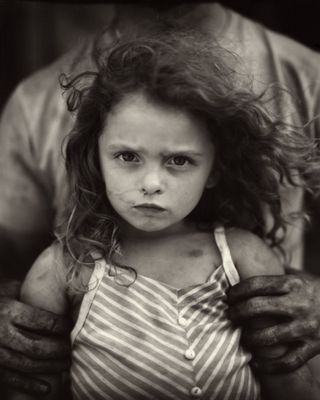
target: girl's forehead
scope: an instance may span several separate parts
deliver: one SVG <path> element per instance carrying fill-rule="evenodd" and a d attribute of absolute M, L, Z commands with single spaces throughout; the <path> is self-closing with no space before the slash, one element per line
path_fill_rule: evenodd
<path fill-rule="evenodd" d="M 154 98 L 146 91 L 142 89 L 140 90 L 138 90 L 128 93 L 121 98 L 121 100 L 116 103 L 111 110 L 111 113 L 115 114 L 118 113 L 126 113 L 132 110 L 136 112 L 140 110 L 148 109 L 149 112 L 151 109 L 155 109 L 159 112 L 174 112 L 179 113 L 183 112 L 182 108 L 172 106 Z"/>
<path fill-rule="evenodd" d="M 118 103 L 108 116 L 103 134 L 108 142 L 118 142 L 143 143 L 149 142 L 153 140 L 162 141 L 163 146 L 167 143 L 171 145 L 178 145 L 187 144 L 195 146 L 205 146 L 211 141 L 209 132 L 207 126 L 203 120 L 184 110 L 164 105 L 150 100 L 143 93 L 139 93 L 126 96 L 120 103 Z"/>

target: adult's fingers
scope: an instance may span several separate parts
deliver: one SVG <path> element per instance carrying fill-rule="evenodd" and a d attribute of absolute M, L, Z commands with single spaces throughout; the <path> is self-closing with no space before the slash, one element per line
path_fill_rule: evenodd
<path fill-rule="evenodd" d="M 38 308 L 30 306 L 20 302 L 16 302 L 15 309 L 12 321 L 15 325 L 23 327 L 28 329 L 32 331 L 39 331 L 43 333 L 48 333 L 54 335 L 60 335 L 67 334 L 70 329 L 70 323 L 65 316 L 58 315 L 48 311 L 42 310 Z"/>
<path fill-rule="evenodd" d="M 285 283 L 287 279 L 285 275 L 283 276 L 273 276 L 270 275 L 266 276 L 261 276 L 251 277 L 242 281 L 230 288 L 228 292 L 228 303 L 231 305 L 246 299 L 257 296 L 279 295 L 288 293 L 289 291 Z"/>
<path fill-rule="evenodd" d="M 2 345 L 7 347 L 15 351 L 21 352 L 27 356 L 38 359 L 64 358 L 70 351 L 70 344 L 68 340 L 63 338 L 47 337 L 34 334 L 31 332 L 20 330 L 12 326 L 9 326 L 6 333 L 2 332 Z"/>
<path fill-rule="evenodd" d="M 261 296 L 248 299 L 241 302 L 233 305 L 228 309 L 228 313 L 231 320 L 237 322 L 257 317 L 276 316 L 287 317 L 291 317 L 291 310 L 283 306 L 284 300 L 280 297 L 275 297 Z"/>
<path fill-rule="evenodd" d="M 292 347 L 285 355 L 278 358 L 271 359 L 267 358 L 261 358 L 255 357 L 253 363 L 253 367 L 262 373 L 271 374 L 286 373 L 291 372 L 299 368 L 304 365 L 307 361 L 319 353 L 319 347 L 309 343 L 303 343 L 295 347 Z"/>
<path fill-rule="evenodd" d="M 308 329 L 302 324 L 297 323 L 293 321 L 288 323 L 283 323 L 261 329 L 256 330 L 250 329 L 244 329 L 242 333 L 243 333 L 242 340 L 248 347 L 253 348 L 276 345 L 292 343 L 293 342 L 297 342 L 303 338 L 304 336 L 308 334 Z"/>
<path fill-rule="evenodd" d="M 42 310 L 34 309 L 29 311 L 29 319 L 27 314 L 23 313 L 15 316 L 13 322 L 15 325 L 24 327 L 32 331 L 41 331 L 42 333 L 46 333 L 54 335 L 67 335 L 70 331 L 70 321 L 64 316 L 62 316 Z"/>
<path fill-rule="evenodd" d="M 23 372 L 31 373 L 45 373 L 60 372 L 69 368 L 70 364 L 70 358 L 61 359 L 47 359 L 41 360 L 32 358 L 25 355 L 16 351 L 14 351 L 1 347 L 0 348 L 0 367 L 7 368 Z"/>
<path fill-rule="evenodd" d="M 23 375 L 13 371 L 5 370 L 0 368 L 0 381 L 5 387 L 14 388 L 19 390 L 25 393 L 35 395 L 47 395 L 50 391 L 50 385 L 46 382 L 42 380 L 36 379 L 30 376 Z"/>

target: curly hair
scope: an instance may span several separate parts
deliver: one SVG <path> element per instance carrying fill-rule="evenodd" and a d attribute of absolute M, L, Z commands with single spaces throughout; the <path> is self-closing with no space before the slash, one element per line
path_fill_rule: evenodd
<path fill-rule="evenodd" d="M 287 222 L 282 210 L 280 191 L 280 185 L 302 186 L 308 190 L 319 189 L 319 164 L 317 143 L 308 137 L 303 130 L 291 127 L 281 121 L 274 121 L 267 111 L 263 93 L 257 95 L 250 89 L 237 88 L 237 57 L 204 35 L 190 30 L 172 30 L 156 31 L 131 37 L 122 36 L 111 48 L 103 49 L 96 47 L 94 54 L 97 70 L 84 72 L 70 79 L 63 75 L 61 84 L 68 93 L 67 103 L 70 111 L 76 111 L 76 120 L 66 147 L 66 164 L 71 194 L 62 240 L 66 248 L 78 260 L 85 258 L 85 253 L 96 250 L 109 260 L 119 247 L 117 217 L 108 200 L 99 162 L 98 149 L 98 139 L 102 132 L 111 109 L 130 93 L 141 91 L 152 101 L 174 107 L 195 115 L 206 121 L 216 153 L 215 168 L 220 177 L 215 187 L 205 191 L 199 203 L 190 215 L 196 222 L 212 227 L 216 224 L 222 224 L 227 227 L 237 227 L 252 231 L 274 246 L 280 246 L 285 234 Z M 273 217 L 273 226 L 267 230 L 263 212 L 266 206 Z"/>

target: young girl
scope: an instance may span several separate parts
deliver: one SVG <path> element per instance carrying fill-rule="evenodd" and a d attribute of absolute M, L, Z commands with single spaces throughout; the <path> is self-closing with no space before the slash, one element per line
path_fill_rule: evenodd
<path fill-rule="evenodd" d="M 70 92 L 68 99 L 69 110 L 77 110 L 76 123 L 66 146 L 66 163 L 71 192 L 67 221 L 60 230 L 57 241 L 38 258 L 24 281 L 21 300 L 59 314 L 71 313 L 73 319 L 71 383 L 73 399 L 187 399 L 194 398 L 234 400 L 319 398 L 319 390 L 307 365 L 293 373 L 274 376 L 255 376 L 249 365 L 251 355 L 240 345 L 240 329 L 228 321 L 226 295 L 230 286 L 253 275 L 282 274 L 281 251 L 276 254 L 271 248 L 280 249 L 286 230 L 287 222 L 281 211 L 280 184 L 310 187 L 317 172 L 314 145 L 303 134 L 271 121 L 262 104 L 262 100 L 249 91 L 237 90 L 237 73 L 229 66 L 234 57 L 196 33 L 171 31 L 132 38 L 123 38 L 110 50 L 97 54 L 97 72 L 83 73 L 64 85 Z M 273 357 L 284 353 L 285 348 L 262 349 L 265 356 Z M 60 398 L 59 378 L 51 378 L 55 385 L 50 398 Z M 266 210 L 271 218 L 267 226 L 264 216 Z M 256 320 L 256 325 L 270 322 Z"/>

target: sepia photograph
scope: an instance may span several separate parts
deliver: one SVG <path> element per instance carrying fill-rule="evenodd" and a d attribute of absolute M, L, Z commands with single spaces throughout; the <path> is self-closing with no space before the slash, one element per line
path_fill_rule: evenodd
<path fill-rule="evenodd" d="M 232 0 L 210 1 L 104 0 L 58 1 L 0 0 L 0 399 L 6 400 L 320 400 L 320 5 L 317 0 Z"/>

